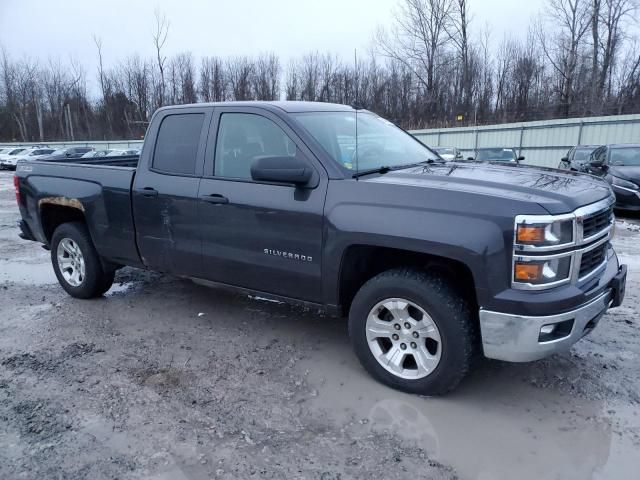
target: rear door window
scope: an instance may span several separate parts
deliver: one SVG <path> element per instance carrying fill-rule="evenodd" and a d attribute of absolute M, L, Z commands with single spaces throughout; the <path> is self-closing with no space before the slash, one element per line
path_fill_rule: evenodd
<path fill-rule="evenodd" d="M 164 172 L 174 174 L 191 175 L 195 174 L 198 148 L 205 116 L 203 113 L 191 113 L 167 115 L 162 121 L 157 137 L 152 165 L 154 169 Z"/>

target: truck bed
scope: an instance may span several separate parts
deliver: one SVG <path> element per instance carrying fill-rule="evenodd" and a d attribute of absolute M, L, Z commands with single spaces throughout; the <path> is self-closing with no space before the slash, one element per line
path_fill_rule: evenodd
<path fill-rule="evenodd" d="M 138 156 L 92 159 L 63 159 L 66 161 L 47 160 L 25 161 L 19 162 L 16 173 L 25 196 L 21 212 L 31 234 L 39 241 L 48 245 L 49 233 L 46 223 L 40 223 L 46 211 L 55 218 L 56 210 L 70 205 L 80 209 L 85 217 L 95 245 L 105 258 L 116 263 L 138 265 L 140 261 L 136 245 L 134 224 L 131 208 L 131 190 L 136 171 Z"/>

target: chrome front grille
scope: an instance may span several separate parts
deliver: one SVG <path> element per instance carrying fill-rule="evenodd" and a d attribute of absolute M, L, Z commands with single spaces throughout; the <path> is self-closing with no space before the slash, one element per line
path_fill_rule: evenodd
<path fill-rule="evenodd" d="M 600 266 L 602 265 L 605 260 L 607 251 L 608 244 L 606 243 L 591 250 L 582 253 L 579 274 L 579 278 L 582 278 L 588 275 Z"/>
<path fill-rule="evenodd" d="M 588 239 L 596 236 L 608 228 L 613 222 L 613 207 L 609 207 L 584 217 L 582 220 L 583 239 Z"/>

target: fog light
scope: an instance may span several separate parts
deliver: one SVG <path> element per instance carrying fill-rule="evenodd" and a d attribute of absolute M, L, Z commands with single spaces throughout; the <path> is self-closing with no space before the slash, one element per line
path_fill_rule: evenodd
<path fill-rule="evenodd" d="M 561 339 L 566 337 L 570 335 L 573 329 L 574 323 L 574 319 L 570 319 L 564 321 L 552 324 L 543 325 L 540 330 L 538 341 L 541 342 L 547 342 Z"/>
<path fill-rule="evenodd" d="M 554 324 L 550 324 L 548 325 L 544 325 L 540 330 L 540 334 L 545 335 L 549 335 L 553 333 L 556 327 L 556 325 Z"/>

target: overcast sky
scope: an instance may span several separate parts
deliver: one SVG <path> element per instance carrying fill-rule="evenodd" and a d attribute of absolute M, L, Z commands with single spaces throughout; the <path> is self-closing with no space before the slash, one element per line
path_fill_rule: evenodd
<path fill-rule="evenodd" d="M 255 55 L 261 52 L 274 52 L 280 55 L 284 65 L 292 58 L 314 50 L 336 53 L 345 58 L 352 58 L 354 49 L 365 54 L 378 25 L 389 25 L 392 20 L 392 12 L 401 0 L 136 0 L 0 0 L 0 43 L 14 59 L 24 55 L 45 61 L 50 57 L 66 60 L 70 57 L 77 59 L 86 69 L 89 82 L 95 82 L 96 50 L 92 38 L 94 34 L 102 39 L 105 62 L 109 65 L 133 53 L 149 56 L 153 54 L 152 35 L 155 24 L 153 12 L 157 6 L 171 22 L 166 48 L 167 55 L 190 50 L 197 57 L 208 55 Z M 521 35 L 525 33 L 531 16 L 537 14 L 545 0 L 470 0 L 474 32 L 478 32 L 487 22 L 492 28 L 492 39 L 496 44 L 507 34 Z"/>

